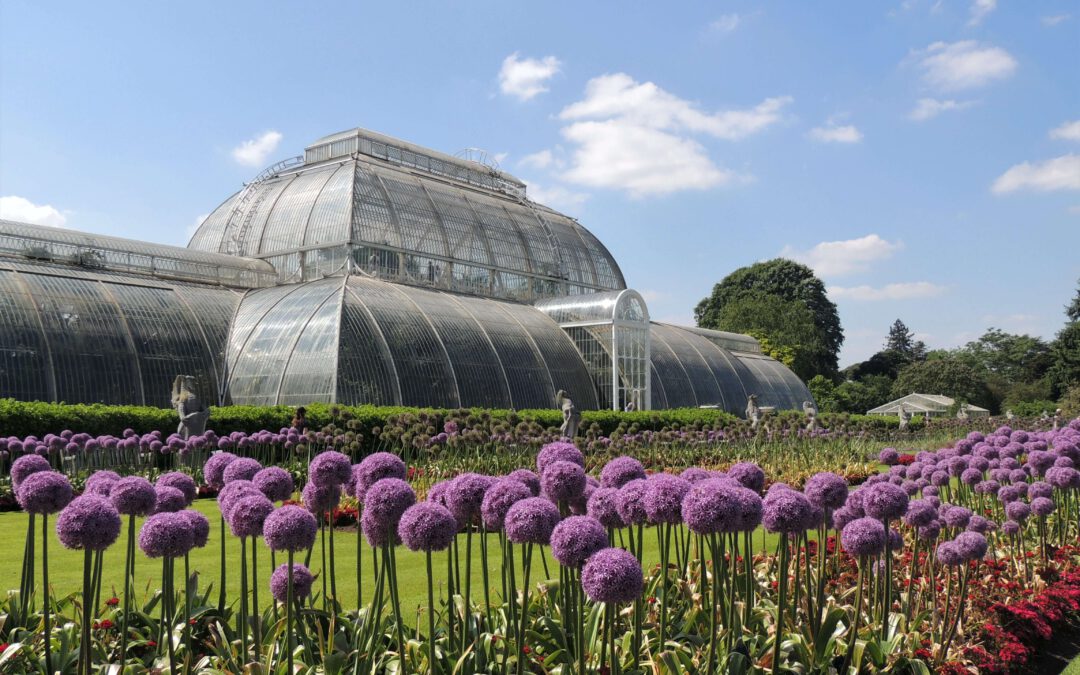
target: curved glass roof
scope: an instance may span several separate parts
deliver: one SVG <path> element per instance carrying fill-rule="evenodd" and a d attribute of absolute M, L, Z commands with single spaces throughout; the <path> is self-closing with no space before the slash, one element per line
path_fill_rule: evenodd
<path fill-rule="evenodd" d="M 513 185 L 516 179 L 473 162 L 458 160 L 396 140 L 402 148 L 387 145 L 383 136 L 359 130 L 329 137 L 308 149 L 308 161 L 252 182 L 212 212 L 189 242 L 189 249 L 272 259 L 282 279 L 309 280 L 316 268 L 301 260 L 305 252 L 344 246 L 354 250 L 350 266 L 396 282 L 521 301 L 624 288 L 626 283 L 616 262 L 600 241 L 573 219 L 527 199 L 501 184 Z"/>
<path fill-rule="evenodd" d="M 615 321 L 649 322 L 649 315 L 645 301 L 637 291 L 630 289 L 623 289 L 586 295 L 547 299 L 536 302 L 535 306 L 562 326 L 593 323 L 611 323 Z"/>
<path fill-rule="evenodd" d="M 568 336 L 548 316 L 529 306 L 392 284 L 354 274 L 252 292 L 245 298 L 236 315 L 228 351 L 230 397 L 235 404 L 299 404 L 316 401 L 362 404 L 455 407 L 551 408 L 556 390 L 570 391 L 580 408 L 596 409 L 596 395 L 584 362 Z"/>

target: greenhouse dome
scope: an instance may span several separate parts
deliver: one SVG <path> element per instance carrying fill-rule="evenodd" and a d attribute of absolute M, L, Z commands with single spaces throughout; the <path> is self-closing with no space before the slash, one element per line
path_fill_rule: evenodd
<path fill-rule="evenodd" d="M 621 269 L 601 242 L 574 219 L 528 199 L 525 183 L 491 165 L 427 149 L 361 128 L 320 138 L 300 156 L 272 165 L 217 207 L 182 248 L 0 220 L 0 397 L 34 400 L 168 406 L 172 380 L 179 374 L 195 376 L 202 396 L 211 404 L 301 404 L 313 402 L 444 407 L 553 408 L 557 391 L 566 390 L 580 409 L 642 409 L 708 406 L 742 415 L 750 393 L 764 406 L 797 409 L 812 396 L 788 368 L 761 353 L 759 342 L 748 336 L 652 322 L 643 296 L 627 287 Z"/>

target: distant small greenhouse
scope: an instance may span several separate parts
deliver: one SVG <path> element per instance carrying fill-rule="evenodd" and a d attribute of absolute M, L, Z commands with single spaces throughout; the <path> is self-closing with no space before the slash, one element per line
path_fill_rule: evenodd
<path fill-rule="evenodd" d="M 867 415 L 900 416 L 901 406 L 908 414 L 932 417 L 939 417 L 946 416 L 956 403 L 955 399 L 942 395 L 936 395 L 913 393 L 868 411 Z M 965 403 L 959 407 L 970 417 L 990 417 L 990 411 L 984 408 Z"/>

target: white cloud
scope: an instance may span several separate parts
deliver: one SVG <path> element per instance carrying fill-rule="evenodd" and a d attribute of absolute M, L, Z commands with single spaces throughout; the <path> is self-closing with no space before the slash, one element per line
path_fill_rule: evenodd
<path fill-rule="evenodd" d="M 1050 138 L 1076 141 L 1080 141 L 1080 120 L 1076 120 L 1064 123 L 1052 130 L 1049 134 Z"/>
<path fill-rule="evenodd" d="M 711 22 L 709 26 L 710 30 L 720 33 L 730 33 L 737 29 L 742 22 L 740 15 L 736 13 L 732 13 L 723 15 Z"/>
<path fill-rule="evenodd" d="M 863 137 L 862 133 L 853 125 L 838 126 L 834 124 L 830 123 L 825 126 L 812 128 L 808 135 L 813 140 L 820 142 L 843 143 L 857 143 L 861 141 Z"/>
<path fill-rule="evenodd" d="M 1080 155 L 1070 154 L 1039 162 L 1024 162 L 1011 167 L 995 181 L 992 187 L 993 192 L 1002 194 L 1024 189 L 1037 191 L 1080 190 Z"/>
<path fill-rule="evenodd" d="M 239 164 L 260 168 L 264 166 L 269 155 L 275 151 L 283 137 L 281 132 L 270 130 L 255 138 L 245 141 L 232 150 L 232 157 Z"/>
<path fill-rule="evenodd" d="M 923 98 L 918 100 L 915 107 L 909 114 L 909 119 L 916 121 L 923 121 L 931 119 L 944 112 L 961 110 L 974 105 L 975 101 L 940 100 L 932 98 Z"/>
<path fill-rule="evenodd" d="M 827 293 L 834 299 L 846 299 L 858 301 L 882 301 L 918 299 L 938 296 L 945 290 L 943 286 L 924 281 L 887 284 L 882 287 L 875 287 L 864 285 L 850 287 L 832 286 L 827 289 Z"/>
<path fill-rule="evenodd" d="M 970 19 L 967 26 L 976 26 L 980 24 L 984 18 L 996 9 L 997 4 L 997 0 L 974 0 L 970 7 Z"/>
<path fill-rule="evenodd" d="M 1015 59 L 1004 49 L 988 45 L 981 45 L 972 39 L 953 43 L 935 42 L 918 54 L 919 64 L 923 71 L 923 79 L 929 85 L 935 88 L 948 91 L 974 88 L 983 86 L 993 81 L 1007 78 L 1014 73 L 1018 65 Z"/>
<path fill-rule="evenodd" d="M 525 181 L 527 186 L 527 195 L 530 200 L 560 210 L 572 211 L 581 206 L 588 198 L 588 194 L 573 191 L 563 186 L 555 185 L 549 187 L 533 182 Z"/>
<path fill-rule="evenodd" d="M 515 52 L 504 59 L 499 74 L 499 85 L 503 94 L 513 96 L 522 101 L 528 100 L 540 94 L 548 91 L 547 82 L 559 72 L 562 64 L 555 56 L 547 56 L 541 59 L 519 58 L 519 53 Z"/>
<path fill-rule="evenodd" d="M 799 251 L 790 246 L 785 246 L 780 255 L 803 263 L 809 266 L 818 274 L 824 277 L 837 277 L 866 271 L 872 263 L 889 258 L 897 251 L 903 248 L 902 242 L 889 242 L 874 233 L 857 239 L 821 242 L 806 251 Z"/>
<path fill-rule="evenodd" d="M 54 227 L 63 227 L 66 223 L 67 217 L 52 205 L 38 205 L 23 197 L 11 195 L 0 197 L 0 219 L 4 219 L 21 222 Z"/>
<path fill-rule="evenodd" d="M 1050 15 L 1041 17 L 1041 23 L 1046 27 L 1054 27 L 1072 18 L 1070 14 L 1059 14 L 1057 15 Z"/>
<path fill-rule="evenodd" d="M 546 149 L 525 156 L 516 163 L 519 167 L 530 168 L 545 169 L 553 165 L 555 161 L 552 151 Z"/>
<path fill-rule="evenodd" d="M 574 144 L 568 169 L 560 175 L 564 180 L 589 186 L 627 190 L 633 196 L 659 195 L 687 189 L 703 189 L 747 181 L 748 177 L 715 165 L 703 147 L 691 134 L 702 134 L 725 140 L 738 140 L 760 132 L 780 120 L 783 108 L 793 100 L 786 96 L 766 99 L 751 109 L 705 112 L 692 102 L 679 98 L 651 82 L 639 83 L 626 74 L 618 73 L 596 77 L 587 83 L 584 98 L 564 108 L 558 117 L 569 123 L 561 129 L 562 136 Z"/>

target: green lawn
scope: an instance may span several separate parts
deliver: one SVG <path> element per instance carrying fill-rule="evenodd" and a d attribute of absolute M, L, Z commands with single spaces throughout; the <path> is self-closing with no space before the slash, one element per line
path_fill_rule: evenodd
<path fill-rule="evenodd" d="M 28 516 L 21 512 L 7 512 L 0 516 L 0 585 L 0 589 L 14 589 L 18 587 Z M 60 597 L 81 590 L 83 552 L 63 549 L 55 536 L 53 515 L 49 521 L 49 575 L 54 594 Z M 426 576 L 424 555 L 399 546 L 396 554 L 403 613 L 415 617 L 415 609 L 426 604 Z M 213 582 L 216 591 L 220 562 L 219 513 L 215 499 L 197 500 L 193 507 L 207 515 L 212 525 L 210 541 L 206 547 L 191 552 L 191 570 L 200 574 L 200 588 Z M 335 534 L 337 584 L 342 606 L 347 609 L 357 607 L 356 558 L 356 531 L 339 529 Z M 120 541 L 105 552 L 102 598 L 123 593 L 124 546 L 127 526 L 125 522 Z M 161 561 L 148 559 L 139 552 L 136 556 L 136 590 L 140 596 L 148 598 L 160 584 Z M 230 598 L 235 598 L 239 591 L 240 541 L 228 534 L 226 541 L 227 565 L 231 575 L 226 586 Z M 502 559 L 497 535 L 489 535 L 489 568 L 492 572 L 492 602 L 499 602 L 499 567 Z M 269 603 L 268 579 L 271 568 L 269 551 L 260 540 L 258 544 L 260 601 Z M 482 604 L 483 592 L 479 536 L 473 535 L 473 598 Z M 374 586 L 371 565 L 371 550 L 365 543 L 363 553 L 363 581 L 364 599 L 369 601 Z M 649 565 L 658 561 L 655 531 L 648 528 L 645 533 L 645 562 Z M 446 584 L 446 555 L 438 554 L 434 579 L 437 586 Z M 322 568 L 317 541 L 311 561 L 312 573 L 319 573 Z M 543 580 L 543 567 L 534 555 L 532 579 Z M 546 551 L 551 576 L 558 579 L 558 565 Z M 760 548 L 762 539 L 759 531 L 754 538 L 754 545 Z M 35 577 L 40 585 L 40 554 Z M 769 535 L 768 546 L 775 546 L 775 536 Z M 38 519 L 38 548 L 40 552 L 40 519 Z M 459 536 L 459 545 L 464 546 L 464 536 Z M 461 572 L 464 576 L 464 555 Z"/>

